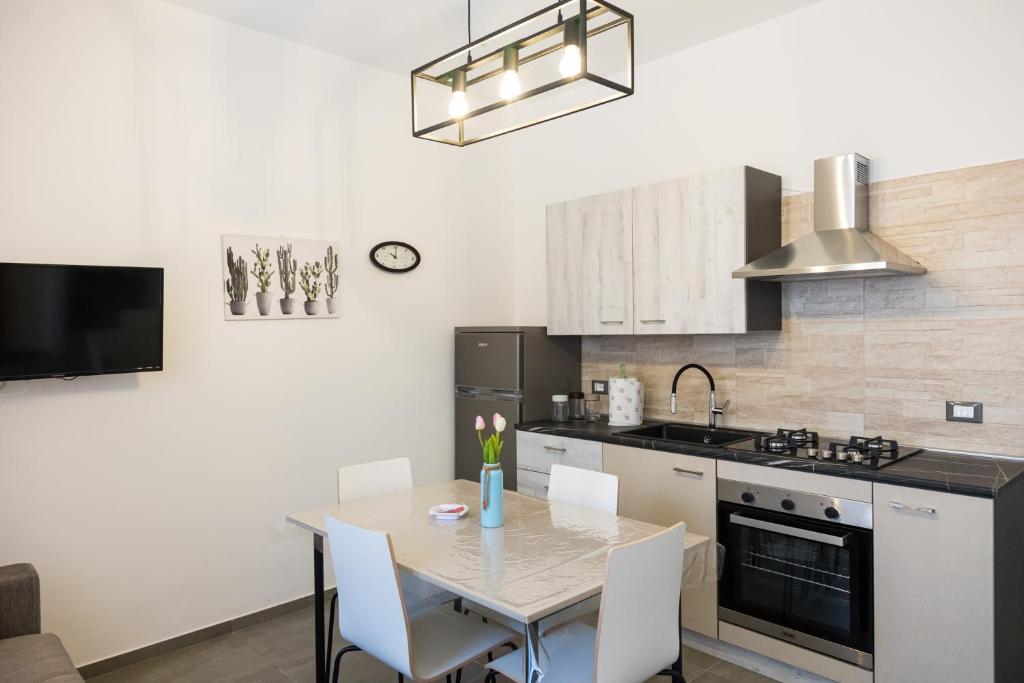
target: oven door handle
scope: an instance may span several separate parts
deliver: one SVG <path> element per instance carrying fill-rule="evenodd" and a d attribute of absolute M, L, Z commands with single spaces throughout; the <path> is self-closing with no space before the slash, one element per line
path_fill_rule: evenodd
<path fill-rule="evenodd" d="M 788 526 L 758 519 L 745 517 L 737 513 L 731 513 L 729 517 L 730 523 L 785 535 L 811 541 L 823 543 L 839 547 L 846 547 L 848 535 L 836 536 L 801 528 Z"/>

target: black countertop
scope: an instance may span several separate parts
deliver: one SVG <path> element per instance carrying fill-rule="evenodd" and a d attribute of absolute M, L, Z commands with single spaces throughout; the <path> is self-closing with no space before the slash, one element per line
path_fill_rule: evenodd
<path fill-rule="evenodd" d="M 835 463 L 788 460 L 781 464 L 767 465 L 780 462 L 779 455 L 732 450 L 728 447 L 712 447 L 659 440 L 628 435 L 622 433 L 639 427 L 614 427 L 604 423 L 534 421 L 516 425 L 517 430 L 684 454 L 854 479 L 989 498 L 995 498 L 1024 479 L 1019 476 L 1024 472 L 1024 460 L 955 453 L 924 449 L 916 454 L 877 470 Z M 643 426 L 659 423 L 646 421 Z"/>

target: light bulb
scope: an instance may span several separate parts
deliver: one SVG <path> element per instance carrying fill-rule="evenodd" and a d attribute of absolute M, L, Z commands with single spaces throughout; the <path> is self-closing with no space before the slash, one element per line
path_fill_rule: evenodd
<path fill-rule="evenodd" d="M 506 100 L 510 100 L 520 95 L 522 91 L 522 86 L 517 71 L 513 70 L 505 70 L 500 86 L 500 96 Z"/>
<path fill-rule="evenodd" d="M 448 108 L 449 114 L 454 118 L 462 118 L 469 112 L 469 105 L 467 97 L 464 91 L 457 90 L 452 92 Z"/>
<path fill-rule="evenodd" d="M 567 44 L 564 49 L 564 53 L 559 65 L 559 71 L 563 77 L 571 77 L 579 74 L 582 68 L 581 55 L 579 47 L 573 44 Z"/>

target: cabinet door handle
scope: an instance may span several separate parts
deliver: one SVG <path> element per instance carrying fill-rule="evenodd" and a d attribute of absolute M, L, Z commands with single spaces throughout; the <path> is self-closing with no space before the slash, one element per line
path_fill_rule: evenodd
<path fill-rule="evenodd" d="M 600 320 L 601 325 L 602 324 L 611 325 L 615 325 L 624 324 L 624 320 Z"/>
<path fill-rule="evenodd" d="M 566 448 L 557 447 L 546 445 L 544 445 L 543 448 L 548 451 L 557 452 L 566 452 Z"/>
<path fill-rule="evenodd" d="M 641 320 L 640 322 L 643 324 L 662 324 L 666 323 L 666 319 L 650 319 L 648 320 Z"/>
<path fill-rule="evenodd" d="M 894 509 L 899 510 L 903 510 L 931 515 L 936 515 L 936 509 L 932 507 L 922 506 L 913 506 L 905 505 L 898 501 L 890 501 L 889 506 Z"/>
<path fill-rule="evenodd" d="M 703 471 L 690 470 L 679 467 L 673 467 L 673 471 L 678 473 L 687 474 L 699 477 L 703 477 L 704 475 Z"/>

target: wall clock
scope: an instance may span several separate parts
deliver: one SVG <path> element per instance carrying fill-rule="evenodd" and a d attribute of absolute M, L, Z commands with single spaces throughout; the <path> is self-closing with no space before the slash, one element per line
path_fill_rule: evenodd
<path fill-rule="evenodd" d="M 370 261 L 381 270 L 392 273 L 405 273 L 413 270 L 421 263 L 420 253 L 412 246 L 406 243 L 397 241 L 384 241 L 371 248 L 369 255 Z"/>

